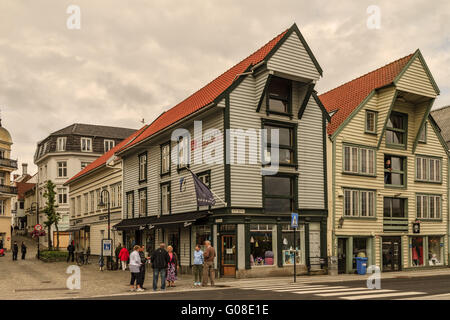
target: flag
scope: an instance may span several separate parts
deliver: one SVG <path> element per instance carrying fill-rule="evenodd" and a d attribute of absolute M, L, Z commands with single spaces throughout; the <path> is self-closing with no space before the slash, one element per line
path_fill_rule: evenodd
<path fill-rule="evenodd" d="M 197 205 L 198 207 L 203 206 L 214 206 L 216 202 L 214 198 L 213 194 L 209 188 L 191 171 L 191 172 L 193 179 L 196 193 L 197 201 Z"/>

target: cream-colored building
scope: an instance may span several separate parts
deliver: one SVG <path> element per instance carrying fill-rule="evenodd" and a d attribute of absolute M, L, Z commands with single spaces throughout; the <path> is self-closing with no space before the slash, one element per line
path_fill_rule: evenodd
<path fill-rule="evenodd" d="M 11 185 L 11 173 L 17 169 L 17 161 L 11 159 L 11 147 L 13 143 L 10 133 L 1 125 L 1 118 L 0 120 L 0 240 L 4 248 L 10 251 L 11 245 L 11 230 L 12 226 L 11 201 L 17 194 L 17 188 Z"/>
<path fill-rule="evenodd" d="M 389 271 L 423 267 L 448 265 L 448 150 L 437 125 L 429 114 L 439 90 L 419 50 L 416 52 L 321 95 L 320 99 L 332 117 L 328 129 L 328 185 L 329 189 L 328 254 L 337 258 L 339 272 L 355 272 L 355 257 L 368 257 L 368 265 L 378 265 L 382 271 Z"/>

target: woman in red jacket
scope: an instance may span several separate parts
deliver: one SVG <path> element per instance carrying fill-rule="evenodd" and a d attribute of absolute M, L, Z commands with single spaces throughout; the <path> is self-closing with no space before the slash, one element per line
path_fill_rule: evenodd
<path fill-rule="evenodd" d="M 120 252 L 119 254 L 119 258 L 121 262 L 122 270 L 125 271 L 127 267 L 127 263 L 129 259 L 129 251 L 125 248 L 127 247 L 123 247 Z"/>

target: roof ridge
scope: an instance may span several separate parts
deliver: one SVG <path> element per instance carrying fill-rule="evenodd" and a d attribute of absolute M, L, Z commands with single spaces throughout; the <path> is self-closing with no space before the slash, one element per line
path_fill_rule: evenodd
<path fill-rule="evenodd" d="M 376 69 L 370 71 L 358 77 L 348 81 L 340 85 L 321 94 L 319 95 L 321 96 L 327 94 L 348 84 L 367 76 L 380 70 L 396 63 L 407 58 L 411 58 L 415 53 L 415 52 L 407 55 L 394 61 L 388 63 Z"/>
<path fill-rule="evenodd" d="M 433 110 L 430 111 L 432 112 L 440 111 L 447 108 L 450 108 L 450 105 L 446 105 L 448 106 L 442 106 L 437 108 Z"/>

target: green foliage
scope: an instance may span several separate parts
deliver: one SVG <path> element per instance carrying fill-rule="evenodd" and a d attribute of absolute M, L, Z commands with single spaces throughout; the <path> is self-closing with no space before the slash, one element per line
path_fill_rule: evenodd
<path fill-rule="evenodd" d="M 48 250 L 44 250 L 46 251 L 40 251 L 40 259 L 45 262 L 51 262 L 62 261 L 66 261 L 68 256 L 68 252 L 66 251 Z"/>
<path fill-rule="evenodd" d="M 56 193 L 55 189 L 56 185 L 50 180 L 48 180 L 45 187 L 45 192 L 43 196 L 47 199 L 45 207 L 43 211 L 46 215 L 47 219 L 44 224 L 48 229 L 48 238 L 49 248 L 52 248 L 51 235 L 51 227 L 54 223 L 57 226 L 61 218 L 59 214 L 55 209 L 57 208 L 56 201 Z"/>

